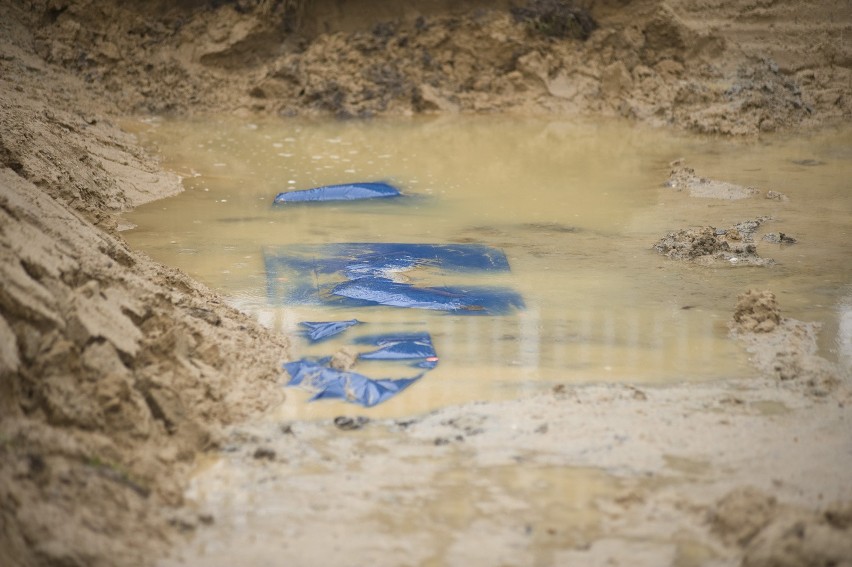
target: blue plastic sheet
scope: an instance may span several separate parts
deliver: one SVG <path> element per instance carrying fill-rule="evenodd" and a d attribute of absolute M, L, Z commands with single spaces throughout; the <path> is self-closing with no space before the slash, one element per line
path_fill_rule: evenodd
<path fill-rule="evenodd" d="M 415 361 L 415 366 L 422 368 L 434 368 L 438 362 L 438 357 L 431 340 L 431 336 L 427 333 L 412 333 L 408 334 L 397 334 L 362 337 L 355 342 L 363 344 L 370 344 L 380 347 L 376 350 L 360 354 L 358 358 L 366 360 Z"/>
<path fill-rule="evenodd" d="M 356 403 L 366 407 L 371 407 L 396 395 L 420 379 L 425 372 L 411 378 L 395 379 L 372 379 L 354 372 L 337 370 L 323 365 L 317 361 L 305 359 L 284 364 L 284 369 L 291 375 L 290 386 L 301 386 L 317 392 L 310 400 L 329 399 L 339 399 L 352 403 Z"/>
<path fill-rule="evenodd" d="M 336 369 L 329 366 L 330 358 L 313 359 L 309 357 L 282 365 L 291 377 L 288 386 L 298 386 L 313 391 L 314 395 L 310 400 L 327 399 L 339 399 L 367 407 L 371 407 L 396 395 L 417 381 L 438 364 L 438 357 L 428 333 L 409 333 L 407 334 L 386 334 L 357 338 L 355 344 L 376 346 L 380 348 L 359 355 L 359 359 L 368 360 L 380 360 L 410 364 L 425 370 L 416 375 L 407 377 L 374 379 L 360 373 Z"/>
<path fill-rule="evenodd" d="M 306 328 L 302 334 L 312 342 L 318 342 L 335 336 L 343 332 L 351 327 L 360 323 L 357 319 L 350 319 L 352 320 L 324 322 L 301 322 L 300 325 Z"/>
<path fill-rule="evenodd" d="M 273 204 L 298 203 L 310 203 L 334 201 L 350 201 L 401 197 L 401 191 L 389 184 L 381 182 L 364 182 L 359 183 L 331 185 L 302 190 L 298 190 L 280 193 L 274 198 Z"/>
<path fill-rule="evenodd" d="M 268 287 L 267 291 L 270 302 L 299 303 L 318 303 L 350 307 L 377 305 L 442 311 L 460 314 L 504 314 L 524 307 L 522 296 L 508 287 L 452 284 L 452 280 L 468 274 L 509 273 L 509 263 L 502 251 L 484 245 L 458 244 L 350 243 L 346 244 L 288 246 L 264 251 Z M 448 282 L 448 285 L 428 285 L 435 281 Z"/>

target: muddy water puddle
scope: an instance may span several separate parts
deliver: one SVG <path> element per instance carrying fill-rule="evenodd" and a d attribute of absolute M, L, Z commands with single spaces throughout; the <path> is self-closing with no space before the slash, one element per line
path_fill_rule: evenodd
<path fill-rule="evenodd" d="M 557 383 L 619 382 L 658 384 L 751 376 L 747 357 L 727 333 L 736 296 L 750 287 L 775 290 L 786 316 L 823 323 L 821 354 L 852 364 L 852 189 L 852 132 L 828 132 L 801 139 L 770 139 L 757 143 L 702 139 L 615 123 L 581 123 L 491 117 L 366 122 L 252 121 L 230 119 L 137 124 L 142 139 L 160 152 L 167 167 L 184 175 L 184 194 L 137 209 L 125 219 L 136 227 L 124 233 L 130 244 L 208 284 L 268 327 L 293 336 L 302 321 L 357 320 L 365 322 L 332 341 L 316 344 L 294 337 L 292 357 L 325 355 L 377 333 L 429 333 L 439 364 L 406 391 L 368 410 L 337 401 L 308 402 L 311 394 L 291 388 L 286 403 L 260 419 L 255 433 L 230 432 L 231 445 L 196 477 L 187 496 L 215 525 L 203 528 L 188 546 L 160 565 L 194 565 L 365 564 L 381 565 L 562 564 L 611 551 L 636 564 L 700 565 L 712 559 L 713 552 L 671 528 L 672 538 L 649 542 L 641 520 L 630 519 L 630 510 L 654 488 L 639 474 L 569 467 L 538 454 L 507 463 L 482 463 L 474 442 L 456 439 L 410 439 L 405 431 L 388 431 L 380 420 L 361 431 L 339 431 L 328 418 L 344 414 L 400 418 L 463 402 L 508 399 L 551 389 Z M 296 249 L 317 254 L 343 243 L 392 243 L 482 246 L 504 253 L 510 270 L 497 273 L 405 274 L 428 283 L 500 287 L 517 293 L 523 304 L 497 313 L 462 314 L 378 306 L 333 306 L 294 300 L 290 292 L 305 275 L 283 269 Z M 666 260 L 650 248 L 666 232 L 699 225 L 723 226 L 771 215 L 757 238 L 758 253 L 778 262 L 770 267 L 705 267 Z M 387 181 L 401 188 L 406 198 L 386 202 L 271 207 L 272 198 L 281 191 L 357 181 Z M 695 198 L 662 186 L 676 158 L 682 158 L 701 175 L 759 188 L 762 195 L 737 202 Z M 673 455 L 667 459 L 667 474 L 701 480 L 713 467 Z M 783 232 L 799 239 L 794 246 L 760 241 L 763 232 Z M 391 370 L 391 364 L 361 361 L 355 368 L 376 376 Z M 753 407 L 750 411 L 770 415 L 787 411 L 784 406 Z M 785 194 L 786 202 L 762 198 L 767 189 Z"/>
<path fill-rule="evenodd" d="M 822 347 L 825 357 L 852 361 L 852 190 L 852 135 L 847 131 L 752 143 L 695 138 L 618 123 L 578 123 L 527 119 L 457 118 L 436 120 L 322 122 L 221 119 L 137 124 L 142 139 L 161 153 L 167 167 L 184 175 L 184 194 L 136 209 L 126 220 L 137 227 L 124 233 L 130 244 L 210 285 L 265 325 L 291 335 L 301 322 L 356 319 L 369 323 L 358 330 L 363 334 L 391 331 L 429 332 L 440 360 L 439 366 L 404 394 L 370 410 L 371 415 L 399 416 L 460 402 L 511 398 L 549 388 L 556 382 L 628 381 L 634 383 L 660 383 L 740 377 L 751 373 L 744 352 L 727 337 L 727 325 L 737 294 L 751 287 L 775 290 L 786 315 L 823 322 Z M 523 297 L 523 308 L 504 313 L 480 316 L 388 307 L 338 307 L 292 303 L 281 292 L 291 282 L 269 263 L 295 246 L 321 246 L 341 243 L 480 244 L 504 252 L 511 269 L 509 273 L 483 275 L 478 283 L 508 287 Z M 672 262 L 655 254 L 650 246 L 668 231 L 707 224 L 722 227 L 761 216 L 772 216 L 762 231 L 793 234 L 800 242 L 789 247 L 758 240 L 758 252 L 779 262 L 770 268 L 708 268 Z M 271 207 L 272 198 L 279 192 L 328 184 L 380 180 L 397 185 L 406 196 L 392 201 Z M 781 202 L 758 197 L 739 201 L 699 199 L 663 187 L 672 160 L 682 158 L 701 175 L 785 194 L 790 200 Z M 295 392 L 278 412 L 285 418 L 327 417 L 341 413 L 343 403 L 305 404 L 308 396 Z M 293 356 L 330 354 L 344 342 L 314 345 L 297 339 Z"/>

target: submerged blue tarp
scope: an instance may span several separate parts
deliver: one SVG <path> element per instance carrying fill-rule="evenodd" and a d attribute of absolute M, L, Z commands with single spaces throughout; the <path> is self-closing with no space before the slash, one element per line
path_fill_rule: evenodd
<path fill-rule="evenodd" d="M 329 366 L 331 358 L 314 359 L 308 358 L 283 364 L 284 369 L 292 376 L 287 386 L 298 386 L 315 392 L 311 400 L 326 399 L 338 399 L 370 407 L 382 402 L 396 395 L 424 376 L 426 372 L 437 366 L 438 358 L 428 333 L 409 333 L 407 334 L 390 334 L 362 337 L 356 340 L 357 344 L 376 346 L 380 348 L 359 355 L 359 359 L 395 361 L 410 363 L 425 370 L 412 377 L 372 379 L 361 373 L 336 369 Z"/>
<path fill-rule="evenodd" d="M 461 275 L 509 272 L 509 264 L 503 252 L 484 245 L 462 244 L 350 243 L 346 244 L 288 246 L 264 251 L 268 286 L 267 292 L 270 302 L 301 303 L 321 303 L 345 306 L 360 306 L 379 305 L 445 311 L 463 314 L 503 314 L 524 306 L 521 296 L 510 288 L 473 285 L 443 285 L 446 280 L 461 279 Z M 442 285 L 428 284 L 439 280 Z"/>
<path fill-rule="evenodd" d="M 438 362 L 438 357 L 431 340 L 431 336 L 427 333 L 409 333 L 405 334 L 380 335 L 359 338 L 355 343 L 370 344 L 381 347 L 379 349 L 358 355 L 360 359 L 369 360 L 415 361 L 415 366 L 423 368 L 434 368 Z"/>
<path fill-rule="evenodd" d="M 310 400 L 327 399 L 341 399 L 348 402 L 370 407 L 382 402 L 397 394 L 421 378 L 425 372 L 411 378 L 397 379 L 371 379 L 361 374 L 349 371 L 342 371 L 325 366 L 317 361 L 303 360 L 283 364 L 284 368 L 291 376 L 289 386 L 301 386 L 316 392 Z"/>
<path fill-rule="evenodd" d="M 361 183 L 342 184 L 324 186 L 303 190 L 298 190 L 279 193 L 274 200 L 274 204 L 336 201 L 350 201 L 370 199 L 400 197 L 401 193 L 398 189 L 386 183 L 380 182 L 365 182 Z"/>
<path fill-rule="evenodd" d="M 317 342 L 337 335 L 343 332 L 349 328 L 360 323 L 357 319 L 342 321 L 320 322 L 302 322 L 299 324 L 307 329 L 302 334 L 313 342 Z"/>

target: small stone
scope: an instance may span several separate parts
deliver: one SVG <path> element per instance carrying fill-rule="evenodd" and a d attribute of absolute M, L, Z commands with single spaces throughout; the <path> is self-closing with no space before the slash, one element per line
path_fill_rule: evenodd
<path fill-rule="evenodd" d="M 643 391 L 637 388 L 631 388 L 633 392 L 632 397 L 637 400 L 641 401 L 645 401 L 649 398 L 647 398 L 647 394 Z"/>
<path fill-rule="evenodd" d="M 361 416 L 355 417 L 339 416 L 334 419 L 334 424 L 337 428 L 345 431 L 356 430 L 360 429 L 369 422 L 368 418 Z"/>
<path fill-rule="evenodd" d="M 769 233 L 763 236 L 763 240 L 769 242 L 781 244 L 793 244 L 797 243 L 797 239 L 791 235 L 781 232 L 776 233 Z"/>
<path fill-rule="evenodd" d="M 256 459 L 274 460 L 276 456 L 276 452 L 272 449 L 263 447 L 260 447 L 255 450 L 253 457 Z"/>
<path fill-rule="evenodd" d="M 213 326 L 221 326 L 221 317 L 211 310 L 197 307 L 189 308 L 189 314 L 194 317 L 203 320 Z"/>

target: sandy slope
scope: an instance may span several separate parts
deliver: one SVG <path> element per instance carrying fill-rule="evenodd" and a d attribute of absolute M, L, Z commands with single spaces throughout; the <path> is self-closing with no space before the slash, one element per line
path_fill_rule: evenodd
<path fill-rule="evenodd" d="M 591 11 L 599 25 L 587 40 L 549 38 L 503 11 L 482 10 L 482 2 L 455 3 L 452 11 L 415 1 L 401 14 L 381 12 L 365 27 L 349 13 L 316 1 L 300 15 L 310 36 L 288 31 L 298 22 L 285 3 L 241 1 L 159 3 L 50 0 L 25 3 L 0 1 L 0 412 L 0 565 L 134 565 L 147 563 L 182 531 L 195 529 L 199 518 L 179 506 L 192 464 L 199 452 L 220 442 L 221 426 L 254 416 L 283 398 L 277 369 L 288 344 L 231 309 L 198 283 L 129 249 L 114 230 L 113 213 L 179 190 L 178 179 L 164 172 L 110 121 L 127 113 L 220 111 L 355 116 L 441 112 L 601 113 L 704 132 L 736 135 L 825 124 L 850 118 L 852 65 L 849 2 L 597 1 Z M 506 434 L 509 415 L 526 433 L 532 415 L 552 415 L 550 431 L 586 423 L 603 437 L 625 426 L 618 416 L 642 415 L 651 436 L 637 445 L 586 459 L 570 451 L 561 453 L 559 464 L 661 470 L 661 455 L 675 450 L 684 459 L 720 459 L 720 469 L 739 472 L 720 476 L 699 494 L 677 493 L 674 506 L 663 492 L 643 492 L 641 507 L 670 506 L 676 522 L 683 520 L 727 563 L 804 565 L 822 552 L 826 565 L 849 558 L 849 490 L 842 472 L 848 470 L 849 397 L 845 374 L 808 358 L 809 337 L 792 321 L 789 336 L 782 326 L 765 336 L 742 335 L 763 362 L 764 382 L 665 389 L 636 395 L 632 389 L 587 388 L 501 406 L 448 409 L 437 417 L 418 418 L 409 430 L 389 424 L 389 445 L 423 450 L 423 440 L 442 436 L 446 421 L 473 416 L 485 424 L 471 455 L 504 460 L 513 448 L 536 442 L 551 453 L 562 439 L 554 434 Z M 781 417 L 743 416 L 743 404 L 778 400 L 791 409 Z M 809 431 L 814 443 L 785 453 L 782 440 L 792 430 Z M 779 347 L 800 371 L 775 386 Z M 692 411 L 707 422 L 703 436 L 685 435 L 693 423 L 678 416 Z M 313 437 L 332 435 L 330 424 L 305 425 Z M 752 435 L 734 444 L 727 434 L 740 426 Z M 738 490 L 747 485 L 778 493 L 779 506 L 762 492 Z M 814 391 L 814 372 L 834 376 Z M 785 470 L 778 485 L 765 480 L 770 470 Z M 757 444 L 769 448 L 756 458 L 748 449 Z M 651 560 L 666 561 L 664 548 Z M 754 521 L 751 509 L 767 510 Z"/>
<path fill-rule="evenodd" d="M 224 304 L 201 285 L 130 250 L 110 229 L 112 212 L 180 190 L 177 178 L 162 171 L 102 114 L 110 103 L 91 100 L 81 82 L 32 56 L 27 32 L 5 19 L 0 74 L 0 155 L 4 167 L 0 171 L 0 426 L 0 565 L 66 564 L 103 565 L 143 563 L 153 544 L 162 543 L 169 508 L 180 504 L 183 479 L 197 452 L 211 444 L 211 428 L 263 409 L 284 396 L 277 385 L 279 364 L 286 354 L 286 338 L 271 335 Z"/>

